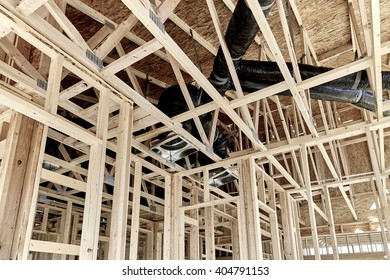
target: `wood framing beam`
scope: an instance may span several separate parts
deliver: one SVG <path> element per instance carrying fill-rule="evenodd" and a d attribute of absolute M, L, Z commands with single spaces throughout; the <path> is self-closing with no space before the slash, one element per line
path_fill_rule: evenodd
<path fill-rule="evenodd" d="M 247 246 L 241 247 L 240 245 L 240 251 L 245 250 L 244 254 L 247 254 L 247 259 L 252 259 L 263 260 L 263 254 L 261 240 L 261 233 L 259 211 L 260 208 L 258 196 L 258 187 L 256 181 L 256 170 L 254 164 L 253 157 L 240 161 L 239 175 L 240 173 L 239 182 L 239 205 L 241 206 L 240 211 L 241 215 L 238 220 L 241 224 L 241 229 L 239 233 L 246 242 Z"/>
<path fill-rule="evenodd" d="M 119 128 L 117 150 L 117 157 L 115 163 L 115 176 L 113 200 L 111 220 L 109 250 L 108 255 L 108 259 L 124 259 L 125 257 L 127 222 L 129 195 L 130 171 L 130 160 L 132 132 L 132 116 L 133 110 L 132 105 L 127 102 L 123 102 L 121 105 L 119 115 L 120 118 L 119 123 Z M 135 194 L 137 191 L 137 185 L 134 192 Z M 134 202 L 132 207 L 135 207 Z"/>
<path fill-rule="evenodd" d="M 66 17 L 62 10 L 58 7 L 54 0 L 49 0 L 45 2 L 45 6 L 56 21 L 60 26 L 64 32 L 68 35 L 71 40 L 82 49 L 85 51 L 90 48 L 89 47 L 81 35 L 70 20 Z"/>
<path fill-rule="evenodd" d="M 120 24 L 116 26 L 115 30 L 113 31 L 105 38 L 103 43 L 97 48 L 95 52 L 98 57 L 102 59 L 104 59 L 115 46 L 118 45 L 125 35 L 130 32 L 130 31 L 138 21 L 136 17 L 135 16 L 131 14 L 129 17 Z"/>
<path fill-rule="evenodd" d="M 386 180 L 381 178 L 381 172 L 379 164 L 379 160 L 377 156 L 376 155 L 375 146 L 373 141 L 372 133 L 375 133 L 375 131 L 371 132 L 367 129 L 366 133 L 367 135 L 367 141 L 369 153 L 370 158 L 376 180 L 375 181 L 379 195 L 380 204 L 383 209 L 386 227 L 386 228 L 390 229 L 390 212 L 387 200 L 386 190 L 387 190 L 386 184 Z M 390 230 L 387 231 L 388 240 L 390 240 Z"/>
<path fill-rule="evenodd" d="M 381 49 L 380 51 L 381 43 L 380 20 L 380 5 L 379 1 L 371 1 L 371 26 L 372 30 L 371 34 L 372 38 L 372 46 L 373 68 L 373 77 L 374 91 L 376 99 L 376 109 L 377 115 L 379 119 L 383 117 L 383 111 L 382 106 L 383 102 L 382 97 L 383 96 L 382 91 L 382 70 Z"/>
<path fill-rule="evenodd" d="M 199 233 L 199 222 L 198 223 L 198 225 L 190 225 L 189 242 L 189 253 L 188 255 L 190 260 L 199 260 L 200 258 L 199 254 L 200 250 L 200 246 L 199 242 L 200 238 Z M 193 205 L 198 203 L 199 191 L 199 190 L 194 188 L 190 190 L 191 195 L 190 198 L 190 204 Z M 197 209 L 193 209 L 195 210 L 191 210 L 189 214 L 191 219 L 195 219 L 193 220 L 199 221 L 199 214 L 199 210 Z"/>
<path fill-rule="evenodd" d="M 35 163 L 35 153 L 30 149 L 35 148 L 36 135 L 42 131 L 34 120 L 28 118 L 17 112 L 13 112 L 8 132 L 7 138 L 4 142 L 4 155 L 0 169 L 0 259 L 11 259 L 15 260 L 20 258 L 19 254 L 24 242 L 24 233 L 26 229 L 26 216 L 28 216 L 30 209 L 31 199 L 30 194 L 32 190 L 31 183 L 26 185 L 26 180 L 31 179 L 31 163 Z"/>
<path fill-rule="evenodd" d="M 340 181 L 341 180 L 339 175 L 335 169 L 335 168 L 330 159 L 322 143 L 318 145 L 318 147 L 327 165 L 327 166 L 331 172 L 332 176 L 338 181 Z M 356 212 L 352 204 L 343 187 L 342 185 L 338 186 L 338 187 L 345 201 L 355 220 L 358 220 Z"/>
<path fill-rule="evenodd" d="M 6 151 L 3 156 L 0 171 L 0 214 L 1 212 L 0 218 L 2 218 L 5 211 L 5 207 L 8 195 L 11 178 L 10 174 L 12 173 L 13 163 L 15 156 L 20 131 L 22 122 L 22 116 L 14 112 L 13 111 L 10 124 L 7 135 L 6 141 L 4 146 Z"/>
<path fill-rule="evenodd" d="M 131 223 L 130 243 L 130 247 L 129 260 L 137 260 L 138 256 L 139 236 L 140 218 L 140 201 L 142 173 L 142 165 L 140 161 L 135 161 L 134 172 L 134 186 L 132 206 Z"/>
<path fill-rule="evenodd" d="M 89 89 L 92 87 L 83 81 L 81 81 L 60 92 L 60 96 L 59 97 L 60 103 L 66 100 L 68 100 Z"/>
<path fill-rule="evenodd" d="M 251 10 L 255 18 L 266 41 L 269 46 L 271 51 L 286 82 L 303 117 L 310 131 L 313 136 L 317 136 L 318 134 L 314 125 L 311 117 L 309 113 L 308 108 L 298 90 L 297 85 L 290 73 L 286 63 L 283 59 L 280 49 L 264 15 L 258 2 L 253 0 L 248 0 L 247 3 Z"/>
<path fill-rule="evenodd" d="M 8 35 L 11 31 L 11 29 L 6 25 L 0 23 L 0 38 L 3 38 Z"/>
<path fill-rule="evenodd" d="M 182 190 L 182 177 L 176 173 L 171 175 L 171 203 L 170 224 L 169 228 L 170 232 L 171 243 L 170 258 L 172 260 L 177 260 L 184 259 L 184 251 L 185 245 L 184 228 L 185 226 L 184 211 L 181 211 L 180 206 L 182 206 L 183 195 Z"/>
<path fill-rule="evenodd" d="M 188 108 L 191 110 L 195 109 L 191 96 L 189 92 L 183 76 L 181 72 L 180 68 L 176 60 L 168 53 L 168 57 L 170 61 L 173 70 L 186 103 Z M 211 141 L 209 141 L 207 137 L 203 126 L 198 116 L 195 116 L 194 121 L 199 134 L 203 143 L 207 146 L 211 148 L 212 148 Z"/>
<path fill-rule="evenodd" d="M 289 194 L 285 192 L 279 193 L 279 201 L 281 210 L 281 214 L 283 234 L 283 242 L 284 246 L 283 248 L 284 258 L 287 260 L 297 260 L 297 251 L 296 240 L 294 236 L 293 227 L 293 221 L 291 205 L 291 198 Z"/>
<path fill-rule="evenodd" d="M 331 240 L 332 244 L 331 243 L 332 249 L 333 259 L 335 260 L 339 260 L 338 246 L 336 233 L 333 215 L 332 207 L 331 203 L 331 199 L 328 188 L 324 188 L 324 195 L 326 212 L 329 218 L 329 228 Z"/>
<path fill-rule="evenodd" d="M 30 245 L 30 251 L 35 252 L 42 252 L 56 254 L 77 255 L 79 255 L 79 252 L 80 246 L 76 245 L 59 243 L 57 242 L 53 242 L 37 240 L 31 240 Z"/>
<path fill-rule="evenodd" d="M 32 103 L 18 96 L 18 93 L 14 92 L 8 87 L 6 87 L 2 84 L 0 84 L 0 89 L 1 103 L 6 105 L 14 110 L 19 112 L 44 124 L 48 125 L 73 137 L 88 144 L 93 144 L 99 141 L 95 136 L 85 130 L 78 127 L 70 122 L 59 116 L 55 114 L 50 113 L 46 111 Z"/>
<path fill-rule="evenodd" d="M 180 2 L 182 0 L 166 0 L 162 1 L 156 1 L 159 2 L 163 2 L 157 5 L 157 14 L 162 22 L 164 22 L 168 19 L 170 15 L 172 15 L 174 10 Z"/>
<path fill-rule="evenodd" d="M 383 212 L 385 209 L 380 205 L 382 205 L 378 196 L 378 195 L 374 181 L 373 182 L 373 178 L 370 182 L 373 193 L 374 199 L 374 203 L 377 210 L 377 213 L 381 231 L 381 235 L 383 244 L 384 250 L 388 259 L 390 258 L 389 241 L 388 235 L 386 235 L 386 231 L 385 224 L 383 221 Z"/>
<path fill-rule="evenodd" d="M 18 50 L 10 40 L 6 37 L 0 40 L 0 46 L 15 62 L 26 74 L 30 75 L 33 79 L 37 80 L 40 79 L 44 81 L 45 81 L 45 78 L 36 70 L 22 53 L 22 52 Z"/>
<path fill-rule="evenodd" d="M 38 9 L 49 0 L 23 0 L 17 5 L 16 9 L 21 13 L 26 16 L 30 16 L 29 15 L 34 12 Z"/>
<path fill-rule="evenodd" d="M 45 125 L 40 125 L 39 133 L 34 144 L 34 148 L 37 151 L 33 151 L 34 158 L 31 163 L 30 169 L 28 175 L 29 181 L 25 181 L 25 188 L 29 189 L 28 194 L 24 199 L 30 199 L 28 218 L 26 220 L 26 229 L 22 231 L 24 235 L 23 247 L 19 249 L 18 253 L 19 253 L 21 259 L 27 259 L 29 254 L 32 238 L 32 232 L 34 228 L 35 218 L 34 220 L 37 205 L 39 188 L 42 170 L 42 166 L 49 127 L 47 123 L 41 123 Z M 61 76 L 63 65 L 63 57 L 59 55 L 52 57 L 50 64 L 46 98 L 43 113 L 47 113 L 52 116 L 57 113 Z M 30 109 L 33 115 L 37 113 L 31 105 Z M 22 99 L 18 101 L 22 103 Z"/>
<path fill-rule="evenodd" d="M 140 60 L 160 49 L 163 46 L 155 39 L 153 39 L 148 42 L 134 50 L 124 55 L 118 59 L 108 65 L 101 70 L 104 75 L 112 75 L 130 66 Z"/>
<path fill-rule="evenodd" d="M 172 188 L 171 175 L 169 174 L 164 176 L 165 185 L 164 186 L 164 195 L 165 199 L 164 212 L 164 217 L 163 238 L 163 254 L 162 258 L 165 260 L 169 260 L 171 256 L 171 225 L 172 221 L 171 217 L 172 205 Z"/>
<path fill-rule="evenodd" d="M 85 182 L 74 179 L 67 176 L 61 175 L 55 172 L 44 169 L 42 169 L 41 178 L 50 182 L 69 188 L 83 192 L 87 191 L 86 190 L 86 184 Z"/>
<path fill-rule="evenodd" d="M 303 145 L 301 149 L 301 157 L 303 169 L 306 191 L 310 221 L 311 230 L 316 261 L 321 259 L 319 248 L 318 236 L 316 219 L 314 209 L 314 202 L 312 196 L 309 165 L 307 153 L 307 147 Z"/>
<path fill-rule="evenodd" d="M 216 256 L 215 239 L 215 235 L 214 212 L 214 205 L 211 204 L 210 206 L 206 206 L 204 212 L 205 210 L 205 252 L 206 260 L 215 260 Z M 206 203 L 213 202 L 212 197 L 210 193 L 209 176 L 209 169 L 204 169 L 203 173 L 204 187 L 204 191 L 203 198 Z"/>
<path fill-rule="evenodd" d="M 110 103 L 110 92 L 106 91 L 101 91 L 100 94 L 98 116 L 96 137 L 102 141 L 90 146 L 89 165 L 87 180 L 85 204 L 83 215 L 83 220 L 81 241 L 80 248 L 80 259 L 86 259 L 93 260 L 97 258 L 98 248 L 98 239 L 100 231 L 100 219 L 102 203 L 102 197 L 104 176 L 106 147 L 109 109 L 108 107 Z"/>
<path fill-rule="evenodd" d="M 269 215 L 271 231 L 272 253 L 273 260 L 281 260 L 282 258 L 281 248 L 280 243 L 280 238 L 278 220 L 276 201 L 276 194 L 274 184 L 274 182 L 267 182 L 269 201 L 269 205 L 274 211 L 274 213 L 270 213 Z"/>

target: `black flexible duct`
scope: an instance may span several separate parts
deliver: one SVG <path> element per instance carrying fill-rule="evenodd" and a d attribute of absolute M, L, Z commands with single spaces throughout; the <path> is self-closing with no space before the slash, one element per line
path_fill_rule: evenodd
<path fill-rule="evenodd" d="M 159 102 L 157 106 L 160 110 L 170 117 L 176 116 L 189 110 L 179 85 L 175 85 L 164 90 L 159 99 Z M 227 146 L 227 139 L 222 133 L 221 129 L 217 127 L 213 144 L 213 150 L 219 157 L 224 158 L 228 157 Z M 187 88 L 190 94 L 194 106 L 197 107 L 205 103 L 202 97 L 207 96 L 202 90 L 188 83 Z M 182 123 L 183 128 L 189 132 L 200 141 L 201 138 L 193 120 L 189 120 Z M 207 113 L 200 116 L 199 117 L 205 131 L 208 136 L 211 129 L 212 119 L 211 113 Z M 202 154 L 197 158 L 201 165 L 206 165 L 212 162 Z M 167 134 L 163 134 L 158 137 L 161 138 L 165 138 Z"/>
<path fill-rule="evenodd" d="M 254 61 L 242 60 L 242 57 L 246 52 L 259 30 L 257 23 L 245 0 L 239 0 L 228 26 L 225 37 L 228 48 L 233 60 L 243 90 L 249 93 L 283 81 L 284 78 L 275 62 Z M 310 89 L 310 98 L 320 100 L 352 103 L 362 108 L 372 111 L 376 110 L 376 101 L 374 96 L 367 91 L 370 87 L 366 72 L 360 71 Z M 165 90 L 160 97 L 158 108 L 170 117 L 183 113 L 189 110 L 179 86 L 175 85 Z M 234 88 L 222 50 L 219 48 L 209 80 L 223 96 L 226 90 Z M 222 158 L 228 157 L 227 146 L 227 141 L 218 127 L 213 145 L 214 152 Z M 331 68 L 319 67 L 309 65 L 299 64 L 300 76 L 304 80 L 331 70 Z M 203 90 L 187 84 L 195 108 L 212 100 L 207 94 L 202 94 Z M 210 131 L 212 117 L 210 112 L 199 117 L 207 135 Z M 200 140 L 200 136 L 192 119 L 182 123 L 184 128 Z M 275 0 L 258 0 L 263 10 L 266 16 L 273 5 Z M 383 89 L 390 90 L 390 72 L 382 72 Z M 203 165 L 210 163 L 209 159 L 200 154 L 199 162 Z M 291 96 L 290 91 L 283 91 L 279 95 Z M 293 71 L 291 63 L 286 64 L 292 75 Z M 390 115 L 390 111 L 385 111 L 384 116 Z"/>
<path fill-rule="evenodd" d="M 245 0 L 239 0 L 228 27 L 225 37 L 228 48 L 233 59 L 240 82 L 244 91 L 249 93 L 266 87 L 284 80 L 283 76 L 280 71 L 278 65 L 274 62 L 254 61 L 242 60 L 242 57 L 250 46 L 259 30 L 257 23 L 251 11 L 248 7 Z M 311 99 L 352 103 L 360 107 L 371 111 L 375 111 L 375 97 L 367 91 L 370 87 L 367 75 L 365 71 L 360 71 L 329 82 L 317 87 L 311 88 Z M 234 88 L 222 50 L 219 48 L 209 80 L 220 93 L 223 96 L 226 91 Z M 331 68 L 300 64 L 299 67 L 301 78 L 304 80 L 326 72 L 332 70 Z M 274 0 L 259 0 L 259 4 L 263 9 L 266 16 L 274 4 Z M 390 72 L 382 72 L 382 87 L 386 90 L 390 89 Z M 287 64 L 291 74 L 294 72 L 291 63 Z M 291 95 L 291 92 L 284 92 L 279 95 Z M 384 112 L 384 115 L 390 115 L 390 112 Z M 208 98 L 204 96 L 204 101 Z"/>
<path fill-rule="evenodd" d="M 226 43 L 231 56 L 236 67 L 240 64 L 242 57 L 246 52 L 253 41 L 256 35 L 260 31 L 255 18 L 244 0 L 239 0 L 234 11 L 225 34 Z M 220 46 L 214 61 L 213 71 L 210 77 L 211 82 L 221 93 L 225 93 L 224 87 L 227 83 L 230 76 L 224 55 Z M 267 16 L 275 1 L 276 0 L 258 0 L 261 6 L 265 15 Z"/>
<path fill-rule="evenodd" d="M 367 75 L 365 71 L 354 73 L 312 88 L 310 90 L 310 98 L 316 100 L 333 101 L 350 103 L 362 108 L 372 111 L 376 111 L 376 100 L 373 94 L 369 93 L 370 86 Z M 280 82 L 284 80 L 279 68 L 275 62 L 270 62 L 250 61 L 242 60 L 237 70 L 241 85 L 244 91 L 249 93 L 269 86 Z M 326 72 L 332 70 L 331 68 L 322 67 L 318 67 L 310 65 L 300 64 L 299 67 L 300 73 L 303 80 L 307 79 Z M 390 72 L 382 72 L 382 87 L 386 90 L 390 89 Z M 229 81 L 225 86 L 226 89 L 233 89 L 233 84 Z M 291 96 L 289 91 L 278 93 L 278 95 Z M 292 75 L 293 72 L 291 63 L 286 63 Z M 390 111 L 386 111 L 382 113 L 386 116 L 390 115 Z"/>

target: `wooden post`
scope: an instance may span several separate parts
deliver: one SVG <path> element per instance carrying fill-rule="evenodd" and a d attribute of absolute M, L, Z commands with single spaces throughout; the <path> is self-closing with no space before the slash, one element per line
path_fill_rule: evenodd
<path fill-rule="evenodd" d="M 77 213 L 73 216 L 72 225 L 70 240 L 70 244 L 76 244 L 78 232 L 78 228 L 79 222 L 80 217 L 78 213 Z M 69 260 L 74 260 L 75 258 L 75 256 L 74 255 L 70 255 L 69 258 Z"/>
<path fill-rule="evenodd" d="M 368 148 L 372 166 L 376 180 L 375 181 L 379 195 L 378 197 L 380 202 L 380 204 L 383 209 L 384 218 L 387 229 L 390 229 L 390 212 L 386 197 L 386 180 L 382 180 L 380 166 L 378 158 L 376 155 L 376 152 L 373 137 L 373 133 L 375 136 L 375 131 L 371 132 L 367 127 L 366 131 Z M 390 241 L 390 230 L 387 230 L 387 237 Z"/>
<path fill-rule="evenodd" d="M 290 206 L 289 208 L 289 194 L 285 192 L 281 192 L 280 194 L 279 192 L 280 203 L 282 222 L 283 232 L 284 252 L 285 258 L 288 260 L 293 260 L 297 259 L 296 253 L 296 249 L 294 236 L 292 223 L 291 208 Z"/>
<path fill-rule="evenodd" d="M 160 260 L 162 259 L 162 255 L 161 254 L 162 250 L 161 233 L 159 232 L 160 228 L 160 223 L 158 222 L 154 222 L 153 225 L 152 230 L 153 228 L 153 254 L 152 259 L 155 260 Z"/>
<path fill-rule="evenodd" d="M 332 247 L 333 259 L 335 260 L 339 260 L 338 247 L 337 242 L 337 238 L 336 234 L 332 208 L 331 203 L 331 201 L 328 188 L 324 186 L 324 191 L 325 207 L 329 222 L 328 227 L 329 227 L 330 235 L 332 243 Z"/>
<path fill-rule="evenodd" d="M 206 245 L 205 250 L 206 260 L 215 260 L 215 248 L 214 225 L 214 206 L 208 206 L 210 207 L 205 207 L 205 239 Z M 208 169 L 204 169 L 203 173 L 204 193 L 204 202 L 210 201 L 211 200 L 209 180 L 209 171 Z"/>
<path fill-rule="evenodd" d="M 88 173 L 83 221 L 80 249 L 80 260 L 92 260 L 97 259 L 98 241 L 100 226 L 101 205 L 103 188 L 105 163 L 106 146 L 108 122 L 108 116 L 110 100 L 109 93 L 108 91 L 101 91 L 100 95 L 98 117 L 96 136 L 102 141 L 95 144 L 91 145 L 90 150 L 89 164 Z"/>
<path fill-rule="evenodd" d="M 115 176 L 113 202 L 111 215 L 110 238 L 108 259 L 124 259 L 125 257 L 126 234 L 127 230 L 127 221 L 129 198 L 130 166 L 131 143 L 132 135 L 132 105 L 127 102 L 123 102 L 120 106 L 119 119 L 117 153 L 115 165 Z"/>
<path fill-rule="evenodd" d="M 72 213 L 72 208 L 73 204 L 72 201 L 68 201 L 67 203 L 67 207 L 66 211 L 63 211 L 64 216 L 62 218 L 64 221 L 63 237 L 61 241 L 61 242 L 65 244 L 69 244 L 70 236 L 71 223 Z M 62 255 L 61 258 L 62 260 L 66 260 L 67 255 Z"/>
<path fill-rule="evenodd" d="M 239 187 L 240 205 L 242 202 L 244 206 L 245 215 L 246 233 L 245 231 L 248 247 L 248 259 L 254 259 L 263 260 L 262 251 L 261 232 L 260 225 L 259 208 L 258 189 L 256 179 L 256 172 L 253 159 L 249 158 L 250 159 L 241 160 L 240 165 L 240 180 Z"/>
<path fill-rule="evenodd" d="M 141 193 L 142 171 L 142 165 L 140 161 L 135 161 L 134 174 L 133 198 L 132 204 L 131 227 L 130 243 L 130 247 L 129 260 L 137 260 L 138 250 L 139 231 L 140 223 L 140 205 Z"/>
<path fill-rule="evenodd" d="M 22 196 L 22 202 L 21 213 L 24 213 L 20 221 L 23 225 L 19 233 L 22 237 L 15 235 L 14 238 L 18 237 L 20 241 L 17 251 L 17 258 L 26 259 L 28 258 L 33 227 L 38 197 L 38 193 L 42 168 L 42 164 L 48 131 L 48 126 L 40 124 L 35 126 L 36 130 L 33 135 L 33 144 L 30 149 L 31 158 L 29 161 L 26 172 L 26 177 L 24 181 L 24 187 L 25 191 Z M 63 56 L 58 55 L 51 59 L 50 72 L 47 88 L 47 93 L 44 110 L 54 115 L 57 111 L 61 74 L 63 66 Z"/>
<path fill-rule="evenodd" d="M 169 260 L 171 256 L 171 218 L 172 200 L 171 195 L 172 191 L 171 176 L 166 174 L 165 179 L 165 186 L 164 217 L 164 221 L 163 242 L 163 259 L 165 260 Z"/>
<path fill-rule="evenodd" d="M 0 259 L 13 259 L 17 258 L 17 253 L 20 242 L 24 242 L 18 238 L 13 238 L 19 235 L 25 226 L 24 214 L 30 210 L 22 197 L 28 190 L 24 188 L 25 178 L 28 177 L 29 161 L 33 161 L 33 155 L 31 149 L 33 147 L 35 138 L 33 129 L 36 128 L 36 122 L 28 118 L 17 112 L 13 112 L 12 115 L 8 135 L 6 141 L 5 149 L 6 153 L 4 157 L 0 172 L 0 251 Z"/>
<path fill-rule="evenodd" d="M 191 225 L 190 224 L 189 243 L 189 259 L 192 260 L 198 260 L 200 259 L 199 252 L 199 226 Z M 198 203 L 198 189 L 194 188 L 190 190 L 191 193 L 190 204 L 193 205 Z M 199 210 L 197 209 L 192 209 L 194 210 L 190 210 L 190 217 L 194 219 L 199 221 Z"/>
<path fill-rule="evenodd" d="M 291 204 L 291 207 L 293 211 L 293 217 L 294 231 L 295 235 L 294 233 L 296 243 L 297 259 L 299 260 L 303 260 L 302 243 L 300 231 L 299 215 L 298 210 L 298 203 L 296 200 L 292 199 L 290 200 Z"/>
<path fill-rule="evenodd" d="M 240 247 L 238 223 L 238 220 L 232 220 L 231 223 L 231 229 L 232 247 L 232 259 L 235 260 L 239 260 L 240 258 Z M 237 217 L 237 212 L 236 215 Z"/>
<path fill-rule="evenodd" d="M 170 226 L 171 252 L 170 259 L 172 260 L 176 260 L 179 258 L 178 233 L 179 224 L 178 223 L 179 212 L 178 201 L 178 175 L 176 174 L 172 174 L 171 177 L 171 194 L 170 198 L 171 202 L 171 214 L 170 212 L 171 220 Z"/>
<path fill-rule="evenodd" d="M 174 214 L 172 218 L 176 223 L 175 228 L 175 232 L 171 233 L 173 243 L 177 243 L 173 246 L 177 247 L 176 252 L 177 250 L 177 255 L 176 259 L 183 260 L 185 259 L 185 229 L 184 210 L 179 209 L 182 205 L 182 198 L 183 194 L 182 189 L 182 177 L 178 174 L 173 174 L 174 184 L 174 190 L 175 188 L 174 195 L 175 206 L 176 207 L 172 208 Z"/>
<path fill-rule="evenodd" d="M 304 145 L 302 145 L 301 150 L 301 158 L 304 176 L 308 206 L 309 215 L 310 219 L 310 223 L 313 241 L 315 256 L 316 261 L 321 259 L 319 247 L 317 228 L 314 207 L 314 202 L 312 196 L 309 165 L 307 152 L 307 147 Z"/>
<path fill-rule="evenodd" d="M 146 234 L 146 260 L 153 260 L 154 248 L 155 241 L 154 238 L 154 231 L 155 223 L 151 222 L 152 223 L 148 223 L 147 228 L 150 232 Z"/>
<path fill-rule="evenodd" d="M 272 251 L 272 255 L 274 260 L 278 260 L 282 259 L 281 253 L 280 242 L 279 231 L 277 214 L 276 201 L 274 182 L 273 181 L 267 183 L 269 199 L 269 205 L 275 212 L 269 214 L 270 222 L 271 233 Z"/>
<path fill-rule="evenodd" d="M 13 112 L 11 117 L 10 124 L 8 132 L 6 139 L 4 150 L 6 151 L 3 157 L 2 164 L 0 170 L 0 224 L 2 224 L 3 218 L 5 215 L 6 203 L 8 198 L 8 194 L 10 190 L 11 175 L 14 165 L 14 160 L 16 153 L 19 135 L 22 124 L 22 120 L 23 116 L 17 112 Z"/>
<path fill-rule="evenodd" d="M 387 237 L 385 227 L 383 220 L 383 215 L 382 210 L 386 210 L 382 207 L 381 208 L 381 203 L 378 197 L 376 186 L 373 180 L 370 180 L 370 182 L 374 197 L 374 201 L 377 211 L 379 223 L 380 224 L 381 234 L 383 245 L 383 247 L 387 257 L 387 260 L 390 260 L 390 254 L 388 238 Z"/>
<path fill-rule="evenodd" d="M 245 196 L 243 195 L 244 191 L 243 182 L 244 181 L 243 176 L 245 175 L 241 175 L 241 169 L 240 172 L 240 176 L 238 184 L 239 195 L 239 199 L 237 203 L 237 209 L 238 227 L 238 231 L 240 254 L 240 259 L 243 260 L 247 260 L 249 257 L 249 251 L 247 235 L 246 213 L 245 204 Z"/>

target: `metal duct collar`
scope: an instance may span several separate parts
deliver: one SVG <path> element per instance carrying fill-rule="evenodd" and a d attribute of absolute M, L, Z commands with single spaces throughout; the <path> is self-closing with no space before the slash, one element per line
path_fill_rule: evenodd
<path fill-rule="evenodd" d="M 194 153 L 198 151 L 198 148 L 180 136 L 179 135 L 175 135 L 164 140 L 151 148 L 149 149 L 165 159 L 169 162 L 176 162 L 176 161 Z"/>
<path fill-rule="evenodd" d="M 61 166 L 55 163 L 52 163 L 46 160 L 43 160 L 42 167 L 42 168 L 52 171 L 58 170 L 60 167 Z"/>
<path fill-rule="evenodd" d="M 209 185 L 213 187 L 219 187 L 226 184 L 230 183 L 238 179 L 238 175 L 234 173 L 237 170 L 229 169 L 225 169 L 221 168 L 214 171 L 211 171 L 209 177 Z"/>

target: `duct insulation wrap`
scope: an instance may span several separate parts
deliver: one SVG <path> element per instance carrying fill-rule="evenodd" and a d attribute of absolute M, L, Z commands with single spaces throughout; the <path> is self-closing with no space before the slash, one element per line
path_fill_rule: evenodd
<path fill-rule="evenodd" d="M 376 111 L 376 103 L 375 96 L 369 92 L 370 86 L 366 71 L 360 71 L 328 82 L 316 87 L 310 88 L 310 98 L 316 100 L 333 101 L 351 103 L 359 107 L 372 111 Z M 265 88 L 268 86 L 284 81 L 283 75 L 281 73 L 278 66 L 275 62 L 251 61 L 242 60 L 237 71 L 243 90 L 248 93 Z M 308 79 L 321 74 L 332 70 L 332 68 L 320 67 L 310 65 L 300 64 L 298 65 L 302 80 Z M 384 90 L 390 90 L 390 72 L 382 72 L 382 85 Z M 291 75 L 293 75 L 292 63 L 287 63 Z M 279 95 L 292 96 L 289 91 L 279 93 Z M 233 89 L 232 83 L 226 83 L 231 87 L 226 89 Z M 384 112 L 386 117 L 390 112 Z"/>
<path fill-rule="evenodd" d="M 284 81 L 283 76 L 276 62 L 264 61 L 254 61 L 242 60 L 240 64 L 237 68 L 238 77 L 243 81 L 250 80 L 254 82 L 272 84 Z M 370 86 L 366 71 L 361 71 L 359 72 L 353 73 L 323 84 L 322 86 L 327 86 L 335 88 L 350 89 L 356 89 L 369 90 Z M 298 67 L 302 80 L 308 79 L 332 70 L 332 68 L 320 67 L 304 64 L 299 64 Z M 384 90 L 390 90 L 390 72 L 382 72 L 382 86 Z M 287 65 L 291 75 L 293 75 L 293 68 L 291 63 L 287 63 Z"/>
<path fill-rule="evenodd" d="M 255 36 L 259 31 L 258 25 L 251 11 L 247 5 L 245 0 L 239 0 L 234 11 L 225 34 L 225 38 L 227 46 L 236 68 L 239 65 L 242 58 L 254 40 Z M 222 49 L 220 47 L 214 61 L 213 71 L 209 79 L 220 92 L 224 92 L 224 86 L 230 75 Z M 276 0 L 259 0 L 259 3 L 263 10 L 266 17 Z"/>
<path fill-rule="evenodd" d="M 181 114 L 189 110 L 185 99 L 179 85 L 174 85 L 164 90 L 159 99 L 157 107 L 168 116 L 171 117 Z M 215 154 L 222 158 L 228 157 L 227 146 L 227 140 L 218 126 L 215 133 L 214 143 L 212 143 L 212 147 Z M 195 108 L 204 104 L 206 102 L 201 98 L 209 96 L 201 90 L 190 84 L 186 85 Z M 182 124 L 183 128 L 199 140 L 201 141 L 201 138 L 193 120 L 192 119 L 183 122 Z M 200 116 L 199 117 L 206 134 L 209 135 L 212 123 L 212 113 L 207 113 Z M 204 165 L 214 162 L 202 154 L 198 157 L 198 161 Z M 165 138 L 167 134 L 163 134 L 158 137 L 161 138 Z"/>

